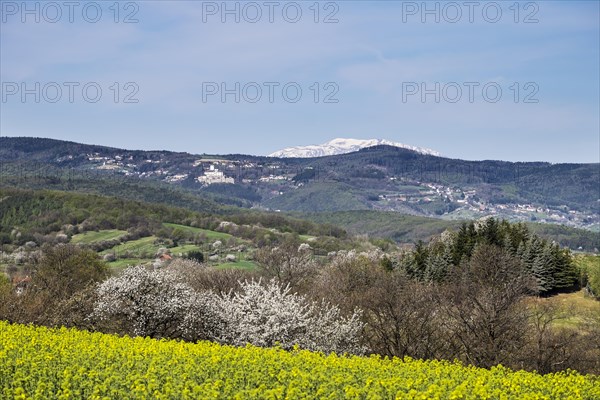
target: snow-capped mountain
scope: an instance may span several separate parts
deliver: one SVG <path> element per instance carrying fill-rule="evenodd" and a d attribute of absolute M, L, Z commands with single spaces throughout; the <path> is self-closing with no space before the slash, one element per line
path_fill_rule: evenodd
<path fill-rule="evenodd" d="M 402 148 L 429 155 L 440 156 L 439 152 L 429 149 L 408 145 L 383 139 L 354 139 L 336 138 L 326 143 L 318 145 L 298 146 L 285 148 L 268 155 L 271 157 L 288 158 L 303 158 L 318 157 L 350 153 L 365 148 L 380 145 L 387 145 Z"/>

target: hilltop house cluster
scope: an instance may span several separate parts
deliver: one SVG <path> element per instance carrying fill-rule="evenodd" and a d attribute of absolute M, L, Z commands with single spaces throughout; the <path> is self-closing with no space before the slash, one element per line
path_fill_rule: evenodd
<path fill-rule="evenodd" d="M 234 184 L 234 178 L 225 176 L 223 172 L 217 169 L 214 165 L 210 165 L 209 170 L 204 172 L 202 176 L 197 177 L 197 181 L 202 184 L 208 185 L 218 183 Z"/>
<path fill-rule="evenodd" d="M 270 196 L 281 196 L 293 187 L 303 186 L 304 182 L 295 182 L 293 176 L 301 172 L 292 168 L 282 169 L 280 164 L 276 161 L 264 163 L 246 160 L 241 161 L 218 158 L 203 158 L 192 161 L 192 168 L 173 166 L 162 154 L 158 157 L 136 159 L 129 153 L 107 155 L 96 152 L 82 155 L 93 169 L 109 171 L 142 178 L 156 178 L 173 184 L 185 181 L 192 176 L 197 183 L 204 186 L 215 184 L 231 184 L 240 183 L 248 185 L 263 184 Z M 397 189 L 390 188 L 377 194 L 378 201 L 375 207 L 379 209 L 408 211 L 416 205 L 426 205 L 438 202 L 454 204 L 453 210 L 444 212 L 458 218 L 475 218 L 483 214 L 499 216 L 513 220 L 532 221 L 547 223 L 555 223 L 587 229 L 596 228 L 600 222 L 600 217 L 594 214 L 571 209 L 565 205 L 553 205 L 506 203 L 495 204 L 486 200 L 486 196 L 478 193 L 472 188 L 462 188 L 443 185 L 438 183 L 417 181 L 398 176 L 389 176 L 389 181 L 393 186 L 398 185 Z M 75 157 L 71 156 L 62 157 L 57 161 L 70 162 Z M 445 218 L 451 218 L 448 214 Z"/>

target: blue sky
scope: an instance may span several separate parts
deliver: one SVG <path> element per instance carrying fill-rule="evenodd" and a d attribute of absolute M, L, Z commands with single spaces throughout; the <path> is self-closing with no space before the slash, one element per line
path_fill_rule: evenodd
<path fill-rule="evenodd" d="M 76 2 L 71 10 L 61 0 L 48 7 L 47 2 L 16 2 L 1 0 L 0 77 L 2 84 L 0 134 L 4 136 L 38 136 L 138 149 L 164 149 L 197 153 L 235 153 L 266 154 L 287 146 L 322 143 L 336 137 L 383 138 L 437 150 L 447 157 L 470 159 L 500 159 L 514 161 L 599 162 L 600 154 L 600 52 L 599 2 L 555 1 L 517 2 L 474 2 L 471 9 L 462 2 L 350 1 L 324 2 L 266 2 L 227 2 L 227 9 L 240 11 L 227 14 L 220 2 L 170 1 L 102 2 Z"/>

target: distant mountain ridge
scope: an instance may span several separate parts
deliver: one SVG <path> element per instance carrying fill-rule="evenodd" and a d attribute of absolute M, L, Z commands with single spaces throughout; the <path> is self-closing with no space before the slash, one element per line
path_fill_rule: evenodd
<path fill-rule="evenodd" d="M 395 146 L 376 145 L 345 154 L 306 158 L 282 158 L 236 154 L 214 155 L 121 149 L 49 139 L 24 137 L 18 138 L 0 137 L 0 186 L 37 189 L 71 190 L 104 193 L 119 192 L 135 200 L 164 201 L 177 206 L 193 203 L 196 210 L 213 210 L 225 205 L 278 211 L 327 212 L 366 210 L 385 211 L 451 220 L 460 219 L 475 219 L 490 215 L 511 220 L 560 224 L 600 232 L 600 200 L 598 192 L 600 181 L 600 164 L 555 164 L 540 162 L 470 161 L 434 156 Z"/>
<path fill-rule="evenodd" d="M 417 152 L 418 153 L 427 155 L 440 156 L 439 152 L 429 149 L 404 144 L 383 139 L 363 139 L 337 138 L 328 142 L 318 145 L 296 146 L 288 147 L 270 154 L 269 157 L 288 158 L 309 158 L 345 154 L 358 151 L 364 148 L 383 145 L 401 148 Z"/>

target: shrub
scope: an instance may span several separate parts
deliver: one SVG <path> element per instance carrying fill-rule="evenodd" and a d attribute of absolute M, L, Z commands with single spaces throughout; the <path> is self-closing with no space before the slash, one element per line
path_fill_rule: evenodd
<path fill-rule="evenodd" d="M 194 250 L 187 253 L 186 258 L 189 259 L 196 261 L 196 262 L 200 263 L 204 262 L 204 256 L 202 252 L 200 251 L 194 251 Z"/>
<path fill-rule="evenodd" d="M 121 333 L 158 338 L 181 338 L 189 340 L 210 339 L 220 335 L 215 330 L 219 325 L 213 302 L 214 297 L 210 292 L 198 293 L 180 279 L 178 275 L 169 270 L 150 271 L 141 266 L 134 266 L 126 269 L 121 276 L 108 279 L 97 287 L 97 300 L 94 307 L 93 317 L 102 320 L 113 319 L 120 327 Z"/>
<path fill-rule="evenodd" d="M 253 280 L 242 282 L 240 292 L 221 296 L 220 309 L 226 324 L 224 342 L 240 346 L 248 343 L 258 346 L 265 347 L 280 346 L 285 349 L 291 349 L 295 344 L 307 349 L 327 352 L 350 353 L 360 353 L 365 350 L 359 345 L 359 337 L 363 326 L 360 320 L 360 312 L 356 311 L 348 318 L 341 317 L 339 307 L 323 302 L 319 304 L 310 302 L 303 296 L 290 292 L 289 285 L 284 287 L 273 280 L 264 285 L 259 281 Z"/>

